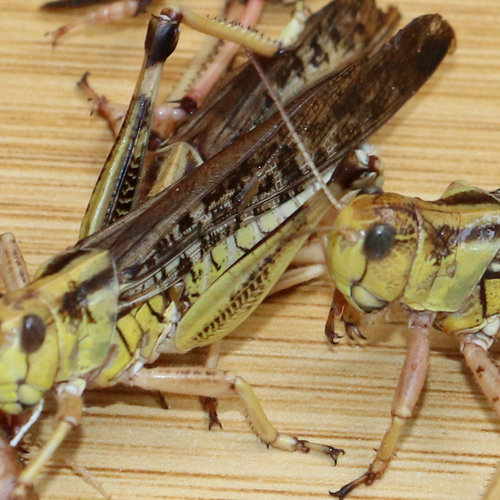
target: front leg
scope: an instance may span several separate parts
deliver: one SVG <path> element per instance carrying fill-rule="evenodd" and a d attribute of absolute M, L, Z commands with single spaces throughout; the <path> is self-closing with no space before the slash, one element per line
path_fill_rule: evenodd
<path fill-rule="evenodd" d="M 291 435 L 279 433 L 267 418 L 251 386 L 242 378 L 231 372 L 200 367 L 159 367 L 151 369 L 142 368 L 130 381 L 125 382 L 126 385 L 140 387 L 146 390 L 154 390 L 178 394 L 200 396 L 211 398 L 227 398 L 237 396 L 243 403 L 251 427 L 261 440 L 266 444 L 285 451 L 299 451 L 306 453 L 312 450 L 328 455 L 336 462 L 339 454 L 344 451 L 328 446 L 299 439 Z"/>
<path fill-rule="evenodd" d="M 50 460 L 63 441 L 71 430 L 79 425 L 83 410 L 83 404 L 81 396 L 85 387 L 85 381 L 78 379 L 77 380 L 59 385 L 56 392 L 58 407 L 56 418 L 57 423 L 51 436 L 38 453 L 29 463 L 27 467 L 21 472 L 18 482 L 14 490 L 12 498 L 27 498 L 33 487 L 34 482 L 44 467 Z"/>
<path fill-rule="evenodd" d="M 342 500 L 353 490 L 361 485 L 370 485 L 383 476 L 395 452 L 406 422 L 411 416 L 424 384 L 428 365 L 429 347 L 429 330 L 433 322 L 433 316 L 425 313 L 418 314 L 414 313 L 410 316 L 409 327 L 410 335 L 407 353 L 391 409 L 391 424 L 378 448 L 376 457 L 365 473 L 357 479 L 346 485 L 336 492 L 330 492 L 331 495 Z"/>

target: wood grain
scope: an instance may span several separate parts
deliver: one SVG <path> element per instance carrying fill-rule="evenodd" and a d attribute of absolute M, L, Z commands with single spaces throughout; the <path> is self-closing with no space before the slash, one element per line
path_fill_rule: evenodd
<path fill-rule="evenodd" d="M 332 293 L 329 283 L 321 281 L 268 299 L 242 327 L 224 341 L 221 366 L 239 373 L 253 385 L 267 413 L 280 430 L 346 449 L 336 468 L 324 457 L 268 450 L 251 434 L 237 399 L 221 401 L 218 411 L 225 430 L 208 432 L 206 418 L 195 398 L 171 396 L 171 410 L 162 410 L 153 395 L 119 388 L 86 393 L 86 410 L 82 426 L 66 441 L 36 486 L 43 499 L 98 499 L 101 495 L 75 475 L 68 464 L 84 466 L 116 500 L 142 498 L 248 500 L 327 498 L 328 488 L 338 488 L 364 471 L 387 426 L 392 395 L 404 354 L 404 328 L 392 319 L 367 332 L 370 338 L 367 346 L 340 345 L 334 349 L 324 339 L 323 328 Z M 88 105 L 76 89 L 75 82 L 88 70 L 97 89 L 117 101 L 128 102 L 140 66 L 146 16 L 112 26 L 78 30 L 53 49 L 43 34 L 72 19 L 74 13 L 51 14 L 38 11 L 38 0 L 0 1 L 0 229 L 16 233 L 32 273 L 43 260 L 73 243 L 95 179 L 111 145 L 111 135 L 99 119 L 89 116 Z M 463 179 L 487 189 L 500 185 L 500 5 L 497 0 L 399 0 L 404 23 L 421 14 L 439 12 L 454 26 L 459 46 L 420 93 L 373 139 L 387 165 L 387 189 L 424 197 L 437 197 L 452 180 Z M 430 372 L 418 410 L 387 475 L 373 487 L 357 489 L 352 499 L 479 500 L 500 456 L 500 423 L 463 364 L 455 339 L 434 336 Z M 169 61 L 166 86 L 179 78 L 202 37 L 185 28 L 177 51 Z M 264 32 L 275 36 L 288 17 L 288 9 L 269 4 L 261 26 Z M 167 363 L 194 363 L 202 360 L 202 352 L 163 361 Z M 43 440 L 50 431 L 50 417 L 46 413 L 36 435 Z M 208 2 L 185 1 L 187 5 L 207 13 L 216 11 Z M 323 3 L 315 0 L 310 4 L 315 9 Z"/>

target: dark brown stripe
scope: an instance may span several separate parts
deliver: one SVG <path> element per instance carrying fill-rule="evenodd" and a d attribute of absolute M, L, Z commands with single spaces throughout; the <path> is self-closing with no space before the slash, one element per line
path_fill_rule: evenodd
<path fill-rule="evenodd" d="M 439 205 L 451 206 L 462 205 L 476 205 L 496 203 L 498 204 L 498 200 L 488 193 L 475 190 L 470 190 L 472 191 L 467 191 L 458 193 L 454 195 L 436 201 L 435 203 Z"/>
<path fill-rule="evenodd" d="M 57 0 L 51 1 L 46 3 L 41 6 L 42 9 L 46 9 L 50 10 L 54 9 L 68 9 L 78 7 L 82 7 L 94 4 L 104 3 L 108 0 Z M 152 0 L 145 0 L 150 3 Z"/>
<path fill-rule="evenodd" d="M 106 217 L 103 223 L 103 228 L 108 227 L 111 223 L 115 222 L 124 215 L 129 213 L 132 207 L 132 204 L 137 186 L 137 181 L 140 169 L 139 160 L 134 161 L 134 154 L 136 150 L 137 143 L 133 140 L 128 146 L 127 152 L 123 159 L 119 177 L 118 177 L 112 199 L 107 212 Z M 151 106 L 151 101 L 147 96 L 140 94 L 137 98 L 135 106 L 138 110 L 131 136 L 136 137 L 139 135 L 149 114 Z"/>
<path fill-rule="evenodd" d="M 486 280 L 500 280 L 500 272 L 487 270 L 484 274 L 483 279 Z"/>
<path fill-rule="evenodd" d="M 116 331 L 127 351 L 130 357 L 132 357 L 133 354 L 127 341 L 126 338 L 121 330 L 117 325 L 116 327 Z M 140 330 L 140 325 L 138 325 L 139 327 Z M 143 333 L 142 330 L 141 328 L 141 332 Z"/>
<path fill-rule="evenodd" d="M 87 296 L 92 294 L 96 292 L 97 290 L 108 287 L 109 282 L 114 279 L 114 270 L 110 267 L 96 274 L 88 280 L 82 283 L 78 288 L 80 290 L 80 294 Z"/>
<path fill-rule="evenodd" d="M 71 263 L 75 260 L 86 254 L 88 252 L 85 250 L 76 250 L 62 253 L 57 255 L 47 264 L 45 269 L 43 273 L 40 277 L 44 277 L 52 275 L 57 273 L 63 270 Z"/>
<path fill-rule="evenodd" d="M 150 311 L 151 315 L 154 316 L 158 323 L 163 323 L 164 320 L 163 315 L 160 314 L 155 311 L 151 306 L 148 300 L 146 303 L 145 303 Z"/>
<path fill-rule="evenodd" d="M 485 275 L 481 281 L 480 280 L 479 287 L 479 292 L 480 300 L 482 311 L 482 317 L 486 319 L 487 313 L 487 303 L 485 287 L 485 281 L 486 277 Z"/>

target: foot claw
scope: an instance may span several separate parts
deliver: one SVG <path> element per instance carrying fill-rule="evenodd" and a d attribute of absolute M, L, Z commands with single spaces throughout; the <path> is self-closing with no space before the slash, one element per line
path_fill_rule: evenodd
<path fill-rule="evenodd" d="M 337 491 L 329 491 L 330 495 L 339 499 L 339 500 L 343 500 L 350 493 L 356 488 L 361 485 L 368 485 L 372 484 L 377 477 L 375 473 L 371 471 L 367 471 L 366 473 L 361 476 L 357 479 L 347 484 Z"/>
<path fill-rule="evenodd" d="M 296 450 L 304 453 L 308 453 L 312 450 L 322 453 L 328 456 L 333 460 L 335 465 L 337 464 L 338 456 L 345 453 L 344 450 L 335 448 L 331 446 L 312 443 L 308 441 L 304 440 L 297 440 L 296 446 Z"/>
<path fill-rule="evenodd" d="M 222 429 L 222 426 L 217 414 L 217 410 L 218 402 L 216 398 L 208 397 L 201 397 L 199 398 L 204 410 L 208 413 L 209 421 L 208 427 L 210 431 L 215 425 Z"/>
<path fill-rule="evenodd" d="M 346 453 L 345 452 L 343 449 L 338 449 L 333 447 L 329 447 L 330 450 L 328 454 L 334 462 L 334 465 L 337 465 L 338 456 L 342 454 L 342 455 Z"/>

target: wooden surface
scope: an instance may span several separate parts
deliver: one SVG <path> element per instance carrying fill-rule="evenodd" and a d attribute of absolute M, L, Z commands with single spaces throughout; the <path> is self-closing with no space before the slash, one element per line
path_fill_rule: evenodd
<path fill-rule="evenodd" d="M 334 349 L 324 339 L 323 328 L 331 297 L 331 288 L 326 280 L 269 298 L 245 324 L 224 341 L 221 366 L 243 375 L 254 387 L 271 420 L 281 429 L 312 440 L 333 444 L 346 450 L 335 469 L 324 456 L 292 454 L 266 449 L 250 431 L 237 399 L 220 401 L 219 414 L 225 430 L 206 431 L 206 418 L 195 398 L 170 396 L 171 410 L 161 410 L 152 394 L 119 389 L 87 393 L 83 425 L 64 444 L 36 486 L 43 499 L 98 499 L 101 495 L 71 471 L 70 462 L 86 468 L 116 500 L 141 498 L 251 500 L 321 498 L 364 472 L 387 426 L 390 404 L 404 353 L 403 328 L 392 321 L 378 328 L 365 347 L 342 345 Z M 75 242 L 78 227 L 95 180 L 112 141 L 110 133 L 99 119 L 89 116 L 87 104 L 74 86 L 84 71 L 90 71 L 95 88 L 118 101 L 127 102 L 139 71 L 146 17 L 141 17 L 107 28 L 100 27 L 74 32 L 53 49 L 43 33 L 73 18 L 73 14 L 50 14 L 37 11 L 38 0 L 0 1 L 0 230 L 16 232 L 32 273 L 43 260 Z M 500 186 L 500 3 L 496 0 L 398 1 L 405 23 L 419 14 L 440 12 L 457 30 L 458 47 L 428 84 L 374 139 L 387 166 L 387 189 L 427 197 L 437 197 L 453 179 L 463 179 L 487 189 Z M 500 456 L 500 424 L 463 363 L 455 341 L 436 334 L 433 344 L 430 373 L 415 417 L 385 478 L 370 488 L 359 488 L 351 498 L 385 499 L 479 500 Z M 185 28 L 179 47 L 168 63 L 170 81 L 178 79 L 202 37 Z M 288 17 L 287 9 L 271 4 L 265 14 L 262 30 L 273 35 Z M 194 363 L 202 360 L 201 352 L 165 363 Z M 38 431 L 40 440 L 50 431 L 50 415 L 46 414 Z M 185 2 L 212 13 L 210 2 Z M 323 2 L 311 2 L 316 9 Z"/>

